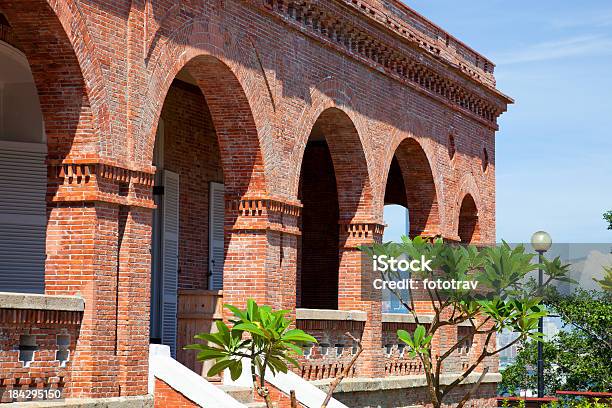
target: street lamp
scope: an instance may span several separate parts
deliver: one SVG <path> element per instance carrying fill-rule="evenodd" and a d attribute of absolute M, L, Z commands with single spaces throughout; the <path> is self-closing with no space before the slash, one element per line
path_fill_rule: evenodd
<path fill-rule="evenodd" d="M 541 265 L 543 262 L 543 254 L 551 248 L 552 244 L 551 236 L 546 231 L 537 231 L 532 235 L 531 240 L 532 247 L 538 252 L 539 256 L 538 262 L 540 266 L 538 268 L 539 291 L 541 291 L 543 284 L 543 272 Z M 537 348 L 538 355 L 537 364 L 538 396 L 538 398 L 544 398 L 544 375 L 543 352 L 543 343 L 538 341 Z M 543 317 L 539 317 L 539 332 L 543 334 Z"/>

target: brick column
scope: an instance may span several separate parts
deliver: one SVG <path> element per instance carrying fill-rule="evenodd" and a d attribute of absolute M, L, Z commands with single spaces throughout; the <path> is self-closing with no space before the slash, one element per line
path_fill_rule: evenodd
<path fill-rule="evenodd" d="M 113 204 L 101 203 L 69 202 L 50 207 L 47 230 L 47 255 L 45 275 L 46 293 L 53 295 L 81 295 L 85 300 L 85 308 L 75 354 L 71 358 L 71 379 L 67 386 L 67 397 L 104 397 L 117 395 L 117 387 L 113 378 L 118 366 L 115 356 L 116 299 L 117 237 L 119 207 Z"/>
<path fill-rule="evenodd" d="M 357 375 L 364 377 L 384 377 L 384 365 L 380 363 L 385 359 L 382 348 L 382 301 L 381 292 L 373 288 L 371 284 L 374 277 L 371 259 L 356 247 L 360 245 L 366 245 L 381 241 L 384 226 L 374 223 L 358 223 L 353 222 L 340 225 L 340 260 L 338 302 L 339 310 L 359 310 L 367 312 L 367 319 L 362 337 L 362 344 L 364 349 L 357 363 Z"/>
<path fill-rule="evenodd" d="M 150 247 L 152 228 L 152 209 L 139 207 L 123 207 L 120 220 L 123 231 L 119 238 L 119 265 L 117 315 L 117 352 L 119 369 L 118 378 L 120 389 L 120 395 L 130 396 L 146 394 L 148 385 L 148 366 L 145 359 L 148 355 L 150 319 L 150 294 L 151 262 Z"/>
<path fill-rule="evenodd" d="M 226 198 L 226 228 L 223 297 L 223 302 L 243 307 L 249 298 L 255 299 L 259 304 L 265 304 L 277 309 L 294 310 L 296 297 L 296 277 L 297 237 L 300 233 L 297 227 L 297 219 L 301 207 L 299 203 L 263 195 L 258 197 Z"/>
<path fill-rule="evenodd" d="M 150 262 L 149 248 L 152 204 L 149 191 L 152 185 L 152 172 L 131 170 L 87 159 L 87 162 L 77 160 L 61 163 L 51 162 L 49 168 L 48 199 L 47 254 L 45 277 L 46 294 L 81 295 L 85 302 L 85 309 L 74 355 L 71 359 L 71 375 L 66 389 L 68 397 L 111 397 L 121 395 L 146 395 L 148 371 L 149 286 Z"/>

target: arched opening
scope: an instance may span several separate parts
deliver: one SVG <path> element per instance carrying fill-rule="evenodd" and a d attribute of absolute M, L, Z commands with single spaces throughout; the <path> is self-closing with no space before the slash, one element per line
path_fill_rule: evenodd
<path fill-rule="evenodd" d="M 91 112 L 80 66 L 73 47 L 57 16 L 46 1 L 13 2 L 0 0 L 0 263 L 0 291 L 11 291 L 35 293 L 66 293 L 66 277 L 74 269 L 81 269 L 80 265 L 65 265 L 65 243 L 71 239 L 62 224 L 47 222 L 62 216 L 57 204 L 51 202 L 60 183 L 48 171 L 48 163 L 57 163 L 68 156 L 81 141 L 88 144 L 92 137 Z M 55 237 L 49 242 L 46 237 Z"/>
<path fill-rule="evenodd" d="M 458 233 L 461 242 L 469 244 L 474 243 L 478 243 L 480 239 L 478 212 L 476 204 L 473 198 L 470 194 L 467 194 L 462 201 L 459 214 Z"/>
<path fill-rule="evenodd" d="M 383 218 L 386 226 L 382 241 L 390 241 L 399 242 L 404 234 L 412 238 L 416 236 L 436 236 L 439 232 L 438 210 L 435 186 L 433 177 L 426 154 L 417 142 L 412 139 L 404 139 L 397 148 L 389 166 L 384 198 L 384 211 Z M 389 290 L 382 290 L 382 304 L 383 312 L 390 313 L 408 313 L 396 295 Z M 409 290 L 401 290 L 399 294 L 405 302 L 409 299 Z M 402 272 L 400 277 L 406 279 L 410 278 L 409 272 Z"/>
<path fill-rule="evenodd" d="M 409 226 L 408 235 L 412 237 L 419 236 L 434 236 L 439 234 L 439 221 L 438 206 L 435 183 L 429 161 L 423 149 L 414 139 L 404 139 L 397 148 L 391 162 L 387 179 L 385 194 L 385 204 L 398 204 L 408 209 Z"/>
<path fill-rule="evenodd" d="M 43 121 L 38 94 L 32 73 L 25 54 L 4 40 L 12 40 L 12 30 L 6 18 L 0 13 L 0 106 L 0 291 L 10 291 L 34 293 L 44 293 L 45 240 L 46 232 L 46 201 L 47 173 L 45 161 L 47 151 Z"/>
<path fill-rule="evenodd" d="M 299 222 L 302 233 L 298 246 L 297 306 L 305 308 L 330 309 L 338 309 L 339 235 L 339 209 L 337 185 L 333 161 L 320 119 L 312 129 L 304 153 L 301 170 L 298 199 L 304 204 Z"/>
<path fill-rule="evenodd" d="M 214 318 L 222 308 L 221 291 L 225 285 L 224 270 L 227 247 L 231 237 L 232 220 L 226 215 L 226 201 L 245 195 L 253 185 L 263 186 L 263 170 L 256 130 L 248 103 L 237 79 L 225 64 L 213 57 L 203 56 L 192 60 L 176 75 L 167 92 L 160 112 L 152 161 L 156 168 L 154 199 L 158 209 L 154 210 L 152 241 L 151 319 L 151 341 L 169 345 L 178 361 L 197 372 L 203 372 L 202 364 L 196 361 L 195 352 L 182 349 L 193 342 L 193 336 L 200 332 L 210 332 L 214 326 Z M 191 318 L 199 314 L 205 318 Z"/>
<path fill-rule="evenodd" d="M 57 17 L 46 1 L 39 2 L 0 2 L 0 255 L 0 291 L 11 291 L 35 293 L 54 292 L 55 286 L 45 285 L 45 276 L 65 275 L 70 267 L 55 265 L 55 259 L 65 256 L 59 247 L 47 244 L 48 217 L 53 215 L 53 207 L 45 199 L 54 195 L 56 184 L 47 182 L 47 160 L 61 160 L 69 153 L 76 139 L 77 129 L 81 120 L 88 123 L 87 113 L 82 110 L 88 103 L 81 71 L 72 46 Z M 85 138 L 89 137 L 89 129 L 82 128 L 80 133 Z"/>
<path fill-rule="evenodd" d="M 357 131 L 350 117 L 338 108 L 328 108 L 319 115 L 311 130 L 302 159 L 298 195 L 303 205 L 302 213 L 299 221 L 302 234 L 298 244 L 297 271 L 297 307 L 323 309 L 338 309 L 338 301 L 340 272 L 340 254 L 342 245 L 339 224 L 350 222 L 356 217 L 360 210 L 362 202 L 368 198 L 369 190 L 366 161 Z"/>

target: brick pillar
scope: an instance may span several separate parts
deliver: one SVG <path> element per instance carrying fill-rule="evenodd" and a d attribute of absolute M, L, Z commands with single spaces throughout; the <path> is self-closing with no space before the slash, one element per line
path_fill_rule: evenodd
<path fill-rule="evenodd" d="M 339 310 L 359 310 L 367 312 L 367 316 L 361 341 L 364 349 L 357 363 L 357 375 L 364 377 L 384 377 L 384 364 L 380 364 L 384 359 L 382 345 L 382 302 L 381 291 L 374 289 L 371 284 L 374 278 L 371 259 L 356 247 L 360 245 L 366 245 L 376 242 L 380 242 L 382 238 L 383 226 L 375 223 L 356 223 L 340 224 L 340 259 L 339 282 Z"/>
<path fill-rule="evenodd" d="M 117 363 L 115 354 L 116 328 L 116 301 L 117 239 L 119 207 L 113 204 L 99 203 L 70 202 L 58 205 L 50 209 L 47 230 L 47 256 L 45 276 L 46 293 L 51 295 L 62 294 L 72 295 L 79 294 L 85 299 L 85 309 L 75 353 L 71 358 L 71 380 L 67 388 L 68 397 L 105 397 L 117 395 L 118 390 L 115 378 Z"/>
<path fill-rule="evenodd" d="M 152 204 L 149 191 L 152 185 L 152 173 L 135 171 L 95 162 L 76 161 L 72 164 L 50 163 L 48 189 L 47 254 L 45 280 L 47 294 L 81 295 L 85 301 L 85 309 L 75 352 L 70 361 L 70 377 L 65 391 L 69 397 L 111 397 L 121 395 L 143 395 L 147 393 L 148 366 L 149 290 L 150 258 L 149 249 Z"/>
<path fill-rule="evenodd" d="M 294 310 L 296 297 L 296 275 L 297 237 L 299 233 L 297 226 L 297 219 L 301 207 L 299 203 L 263 195 L 259 197 L 226 198 L 225 257 L 223 283 L 223 302 L 243 307 L 247 299 L 252 298 L 260 304 L 265 304 L 277 309 Z"/>
<path fill-rule="evenodd" d="M 121 396 L 143 395 L 147 393 L 148 379 L 148 359 L 150 316 L 150 290 L 151 262 L 150 247 L 152 228 L 152 209 L 140 207 L 123 207 L 119 224 L 123 226 L 123 234 L 119 236 L 119 265 L 118 288 L 117 317 L 117 353 L 119 370 L 118 381 Z"/>

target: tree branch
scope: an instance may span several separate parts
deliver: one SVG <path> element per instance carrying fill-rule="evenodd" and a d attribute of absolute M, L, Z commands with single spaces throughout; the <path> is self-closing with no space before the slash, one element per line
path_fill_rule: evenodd
<path fill-rule="evenodd" d="M 346 332 L 345 335 L 353 340 L 357 345 L 357 350 L 351 359 L 348 365 L 344 367 L 342 371 L 330 384 L 326 397 L 321 406 L 321 408 L 326 408 L 331 398 L 334 391 L 340 383 L 345 377 L 349 375 L 350 371 L 356 362 L 363 350 L 363 347 L 360 339 L 355 338 L 350 332 Z"/>

